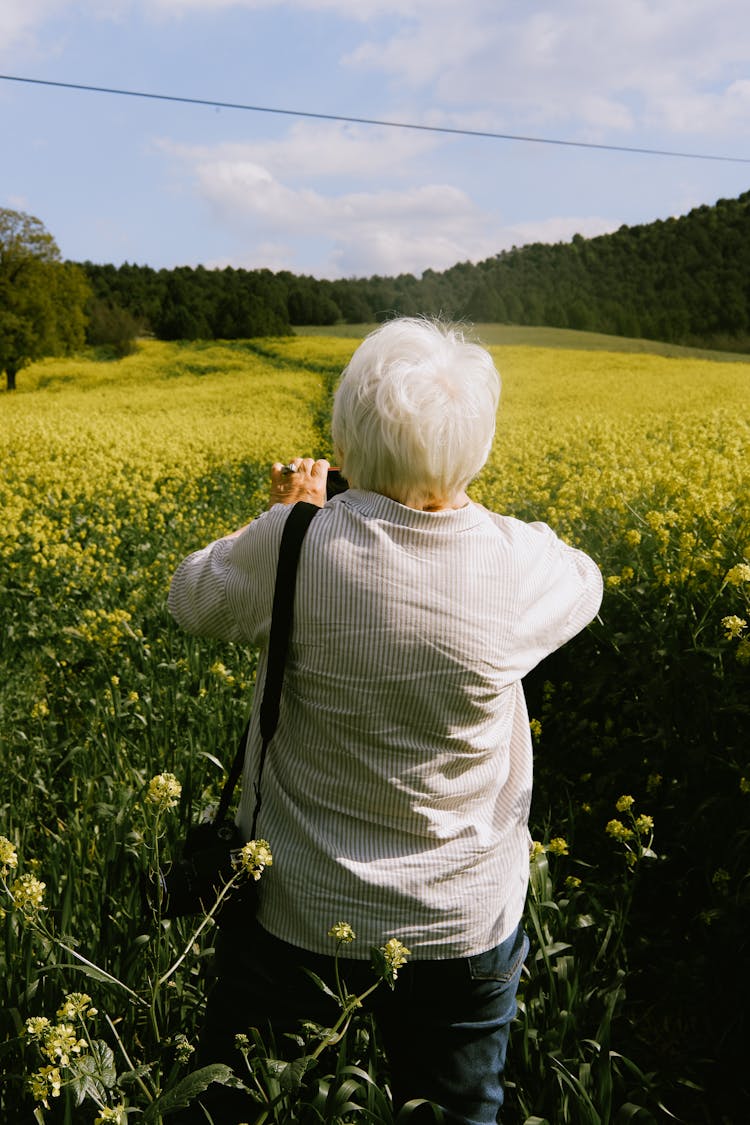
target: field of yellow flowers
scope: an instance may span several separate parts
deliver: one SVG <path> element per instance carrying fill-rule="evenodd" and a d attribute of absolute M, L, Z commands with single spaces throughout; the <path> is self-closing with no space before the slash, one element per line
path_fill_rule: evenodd
<path fill-rule="evenodd" d="M 23 373 L 16 394 L 0 396 L 0 676 L 0 769 L 1 773 L 0 1118 L 5 1123 L 166 1119 L 201 1088 L 190 1065 L 212 944 L 212 925 L 157 921 L 140 899 L 141 876 L 217 795 L 249 703 L 256 654 L 243 648 L 184 637 L 164 610 L 169 577 L 183 554 L 255 517 L 266 506 L 268 465 L 299 453 L 329 455 L 330 393 L 357 341 L 313 336 L 219 344 L 142 342 L 136 354 L 114 363 L 93 354 L 38 363 Z M 495 450 L 472 491 L 476 500 L 524 519 L 544 520 L 599 561 L 607 588 L 600 616 L 587 632 L 533 673 L 526 684 L 537 754 L 532 883 L 526 920 L 532 943 L 510 1050 L 506 1122 L 739 1121 L 750 1096 L 740 1044 L 747 1041 L 749 894 L 750 428 L 747 411 L 750 363 L 517 346 L 493 348 L 504 385 Z M 389 1121 L 389 1102 L 375 1047 L 363 1033 L 326 1076 L 281 1086 L 271 1058 L 259 1070 L 257 1121 Z"/>

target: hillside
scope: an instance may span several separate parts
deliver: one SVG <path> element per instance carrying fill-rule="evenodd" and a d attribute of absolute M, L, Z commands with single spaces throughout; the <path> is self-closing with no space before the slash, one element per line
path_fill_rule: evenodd
<path fill-rule="evenodd" d="M 202 267 L 159 270 L 127 263 L 119 267 L 83 263 L 96 295 L 92 325 L 93 343 L 109 308 L 125 309 L 141 326 L 163 339 L 236 338 L 291 332 L 296 325 L 378 322 L 392 315 L 436 314 L 479 322 L 526 326 L 542 326 L 664 341 L 679 345 L 743 352 L 750 352 L 750 190 L 735 199 L 693 209 L 685 216 L 632 227 L 624 226 L 614 233 L 587 240 L 576 234 L 570 243 L 534 244 L 503 252 L 478 264 L 460 263 L 443 272 L 428 270 L 419 278 L 410 275 L 329 281 L 266 270 L 208 270 Z"/>

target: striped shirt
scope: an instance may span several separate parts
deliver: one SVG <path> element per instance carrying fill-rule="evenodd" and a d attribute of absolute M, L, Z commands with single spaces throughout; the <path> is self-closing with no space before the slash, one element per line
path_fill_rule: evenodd
<path fill-rule="evenodd" d="M 328 929 L 339 920 L 351 923 L 358 940 L 341 952 L 363 958 L 392 936 L 403 942 L 417 959 L 455 958 L 483 952 L 509 936 L 521 918 L 528 881 L 532 746 L 521 677 L 590 622 L 600 605 L 602 585 L 599 570 L 585 554 L 563 543 L 544 523 L 527 524 L 471 504 L 456 510 L 418 512 L 377 493 L 351 490 L 330 501 L 314 518 L 302 547 L 279 723 L 265 766 L 259 836 L 269 840 L 275 861 L 262 877 L 259 922 L 276 937 L 315 952 L 332 953 Z M 238 822 L 250 832 L 260 743 L 258 724 L 279 543 L 289 507 L 277 504 L 236 536 L 218 540 L 185 559 L 173 577 L 168 608 L 188 632 L 259 645 L 261 652 Z"/>

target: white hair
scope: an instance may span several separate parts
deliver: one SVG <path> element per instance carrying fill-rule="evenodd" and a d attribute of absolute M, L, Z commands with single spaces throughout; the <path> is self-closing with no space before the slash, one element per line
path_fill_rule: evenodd
<path fill-rule="evenodd" d="M 460 328 L 424 318 L 399 318 L 385 323 L 363 340 L 344 371 L 334 401 L 332 420 L 333 445 L 343 473 L 352 487 L 380 492 L 404 503 L 422 502 L 431 498 L 449 499 L 464 490 L 486 461 L 493 441 L 501 380 L 487 349 L 466 340 Z"/>

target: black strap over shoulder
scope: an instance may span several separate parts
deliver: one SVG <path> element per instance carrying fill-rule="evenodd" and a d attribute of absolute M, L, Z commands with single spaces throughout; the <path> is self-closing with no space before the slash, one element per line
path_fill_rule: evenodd
<path fill-rule="evenodd" d="M 291 630 L 297 569 L 302 542 L 312 519 L 320 509 L 315 505 L 300 501 L 293 506 L 285 523 L 280 544 L 273 603 L 265 684 L 260 711 L 260 725 L 262 744 L 258 773 L 255 785 L 256 800 L 250 837 L 254 837 L 261 803 L 260 785 L 268 747 L 277 726 L 287 649 Z M 242 770 L 250 725 L 249 719 L 242 735 L 220 799 L 215 820 L 217 825 L 226 819 L 233 793 Z"/>

